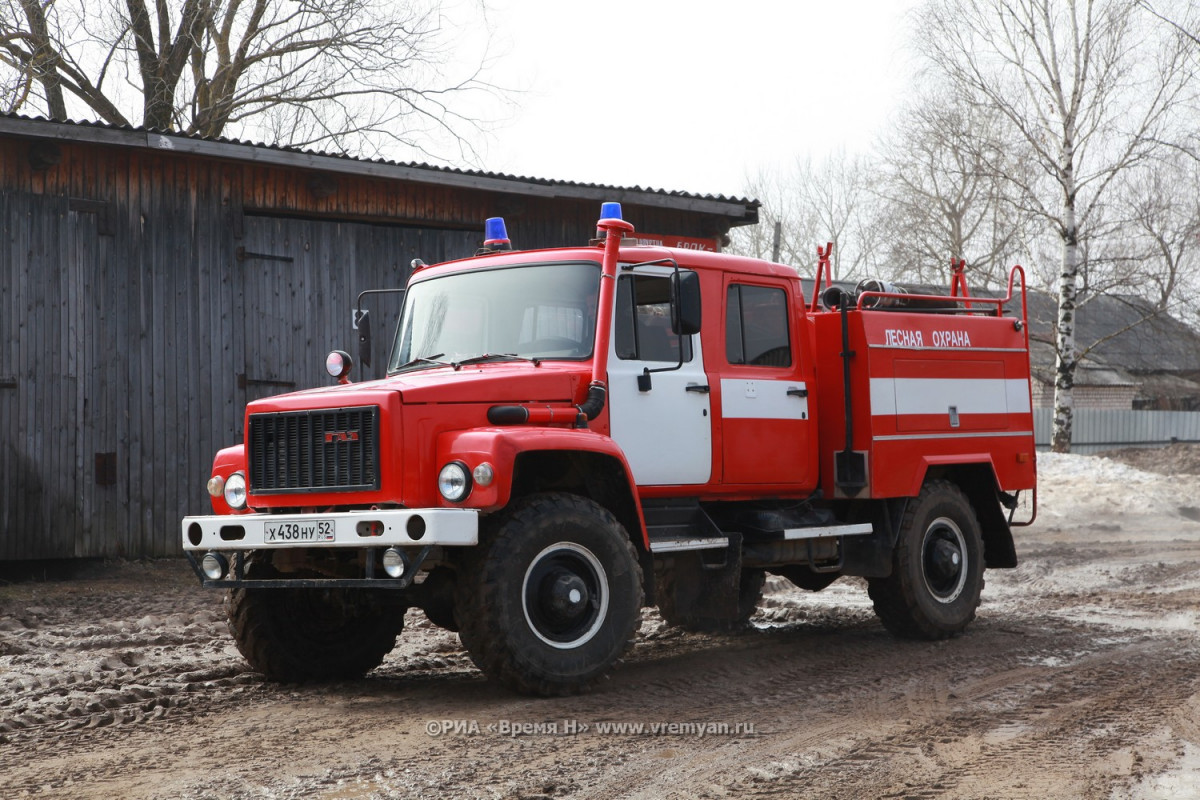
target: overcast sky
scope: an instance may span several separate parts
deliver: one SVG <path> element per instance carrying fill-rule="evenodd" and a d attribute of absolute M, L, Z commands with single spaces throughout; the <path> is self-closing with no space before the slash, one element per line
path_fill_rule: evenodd
<path fill-rule="evenodd" d="M 743 197 L 747 175 L 762 167 L 787 167 L 798 157 L 817 157 L 843 146 L 850 152 L 868 147 L 908 89 L 913 64 L 905 49 L 910 29 L 907 13 L 918 0 L 797 0 L 687 1 L 647 0 L 491 0 L 488 4 L 495 62 L 491 77 L 498 85 L 520 88 L 510 119 L 480 145 L 482 169 L 525 176 Z M 609 98 L 621 98 L 614 110 Z"/>

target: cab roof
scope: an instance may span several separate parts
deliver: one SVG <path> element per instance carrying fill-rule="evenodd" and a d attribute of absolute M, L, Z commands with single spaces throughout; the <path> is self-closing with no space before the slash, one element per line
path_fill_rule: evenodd
<path fill-rule="evenodd" d="M 689 269 L 734 272 L 741 274 L 798 280 L 798 270 L 791 266 L 733 254 L 649 245 L 622 245 L 619 258 L 622 263 L 636 263 L 670 259 Z M 442 263 L 421 268 L 413 273 L 413 281 L 469 270 L 561 261 L 602 261 L 603 251 L 599 246 L 588 246 L 519 251 L 500 251 Z"/>

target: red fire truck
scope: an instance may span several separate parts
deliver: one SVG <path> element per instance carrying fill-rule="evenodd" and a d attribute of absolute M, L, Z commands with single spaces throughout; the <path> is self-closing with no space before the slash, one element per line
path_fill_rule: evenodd
<path fill-rule="evenodd" d="M 864 576 L 876 612 L 888 630 L 901 637 L 939 639 L 961 633 L 975 617 L 986 568 L 1014 568 L 1013 515 L 1023 491 L 1035 495 L 1035 462 L 1023 272 L 1014 268 L 1005 298 L 969 297 L 960 270 L 946 295 L 911 294 L 876 281 L 849 291 L 829 286 L 828 259 L 822 258 L 809 302 L 794 268 L 729 254 L 639 244 L 616 204 L 604 204 L 595 242 L 588 246 L 523 252 L 511 250 L 501 220 L 490 220 L 483 250 L 473 258 L 428 267 L 415 261 L 384 379 L 351 384 L 349 354 L 335 350 L 325 365 L 339 385 L 256 400 L 246 408 L 244 442 L 217 453 L 208 487 L 215 514 L 182 520 L 182 546 L 204 586 L 226 589 L 230 629 L 247 662 L 272 679 L 295 681 L 356 676 L 376 667 L 394 646 L 407 608 L 420 607 L 433 622 L 456 632 L 483 673 L 521 692 L 550 695 L 577 692 L 608 675 L 633 642 L 644 606 L 655 605 L 667 622 L 702 632 L 737 628 L 753 615 L 768 572 L 816 592 L 842 576 Z M 369 314 L 361 314 L 359 341 L 370 345 Z"/>

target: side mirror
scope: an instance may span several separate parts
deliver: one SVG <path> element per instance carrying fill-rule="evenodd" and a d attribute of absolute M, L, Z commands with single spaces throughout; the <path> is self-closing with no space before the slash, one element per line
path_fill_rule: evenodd
<path fill-rule="evenodd" d="M 699 276 L 695 271 L 677 270 L 670 277 L 670 295 L 671 329 L 676 335 L 691 335 L 701 332 L 701 297 Z"/>
<path fill-rule="evenodd" d="M 354 312 L 354 326 L 358 333 L 358 354 L 360 363 L 365 367 L 371 366 L 372 337 L 370 324 L 369 311 L 357 308 Z"/>

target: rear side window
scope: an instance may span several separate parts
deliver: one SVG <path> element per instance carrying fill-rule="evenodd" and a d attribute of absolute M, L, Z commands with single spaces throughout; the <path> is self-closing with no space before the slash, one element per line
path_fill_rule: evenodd
<path fill-rule="evenodd" d="M 728 288 L 726 312 L 726 354 L 728 363 L 775 367 L 789 367 L 792 363 L 788 322 L 787 294 L 782 289 L 738 284 L 733 284 Z"/>

